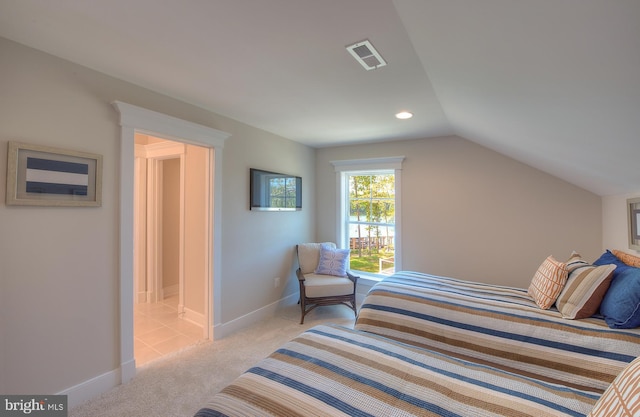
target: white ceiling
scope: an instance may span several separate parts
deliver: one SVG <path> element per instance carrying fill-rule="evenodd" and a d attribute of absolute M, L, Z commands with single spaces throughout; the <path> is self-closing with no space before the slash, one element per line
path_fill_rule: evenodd
<path fill-rule="evenodd" d="M 376 141 L 433 137 L 455 134 L 550 173 L 600 195 L 640 192 L 640 0 L 91 0 L 0 0 L 0 32 L 1 36 L 314 147 Z M 346 52 L 345 45 L 369 39 L 389 65 L 367 72 Z M 406 122 L 392 116 L 400 110 L 411 110 L 416 116 Z"/>

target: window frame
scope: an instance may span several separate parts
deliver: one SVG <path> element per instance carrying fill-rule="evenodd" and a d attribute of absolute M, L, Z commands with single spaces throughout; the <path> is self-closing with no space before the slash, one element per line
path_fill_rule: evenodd
<path fill-rule="evenodd" d="M 349 208 L 349 175 L 366 175 L 388 173 L 393 170 L 394 176 L 395 200 L 395 228 L 394 232 L 395 240 L 395 250 L 394 255 L 395 271 L 402 270 L 402 244 L 401 233 L 402 229 L 401 184 L 402 163 L 406 157 L 403 156 L 391 157 L 332 161 L 336 174 L 336 243 L 341 248 L 349 248 L 348 224 Z M 358 275 L 365 275 L 375 279 L 382 279 L 384 275 L 361 271 L 357 271 Z"/>

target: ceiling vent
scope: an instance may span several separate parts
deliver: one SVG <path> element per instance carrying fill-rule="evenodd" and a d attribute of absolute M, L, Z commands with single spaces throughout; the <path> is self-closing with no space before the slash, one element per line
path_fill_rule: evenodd
<path fill-rule="evenodd" d="M 368 40 L 366 40 L 347 46 L 346 48 L 351 55 L 367 70 L 372 70 L 387 65 L 382 57 Z"/>

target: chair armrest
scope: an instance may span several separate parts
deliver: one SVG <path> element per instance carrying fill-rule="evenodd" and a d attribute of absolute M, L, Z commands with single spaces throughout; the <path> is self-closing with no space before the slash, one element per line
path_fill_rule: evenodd
<path fill-rule="evenodd" d="M 348 278 L 355 284 L 357 284 L 357 281 L 359 278 L 360 277 L 352 274 L 348 271 L 346 271 L 347 275 Z"/>
<path fill-rule="evenodd" d="M 296 273 L 297 277 L 300 282 L 305 281 L 305 278 L 301 270 L 301 268 L 298 268 L 296 271 Z"/>

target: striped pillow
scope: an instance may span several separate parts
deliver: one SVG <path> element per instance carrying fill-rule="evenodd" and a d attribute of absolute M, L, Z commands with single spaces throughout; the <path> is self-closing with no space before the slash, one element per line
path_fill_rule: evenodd
<path fill-rule="evenodd" d="M 640 267 L 640 257 L 636 256 L 617 250 L 612 250 L 611 252 L 624 263 L 627 265 L 634 267 Z"/>
<path fill-rule="evenodd" d="M 640 416 L 640 357 L 638 357 L 627 366 L 616 378 L 598 400 L 587 417 L 610 417 L 614 416 L 627 417 Z"/>
<path fill-rule="evenodd" d="M 528 289 L 528 293 L 535 301 L 538 306 L 542 309 L 549 309 L 555 302 L 565 285 L 568 276 L 568 272 L 566 264 L 558 261 L 549 255 L 539 267 L 534 276 Z"/>
<path fill-rule="evenodd" d="M 566 263 L 569 274 L 567 281 L 556 302 L 556 306 L 564 318 L 569 319 L 578 319 L 590 317 L 596 313 L 611 282 L 616 265 L 610 265 L 597 266 L 592 265 L 583 260 L 579 253 L 574 252 Z"/>

